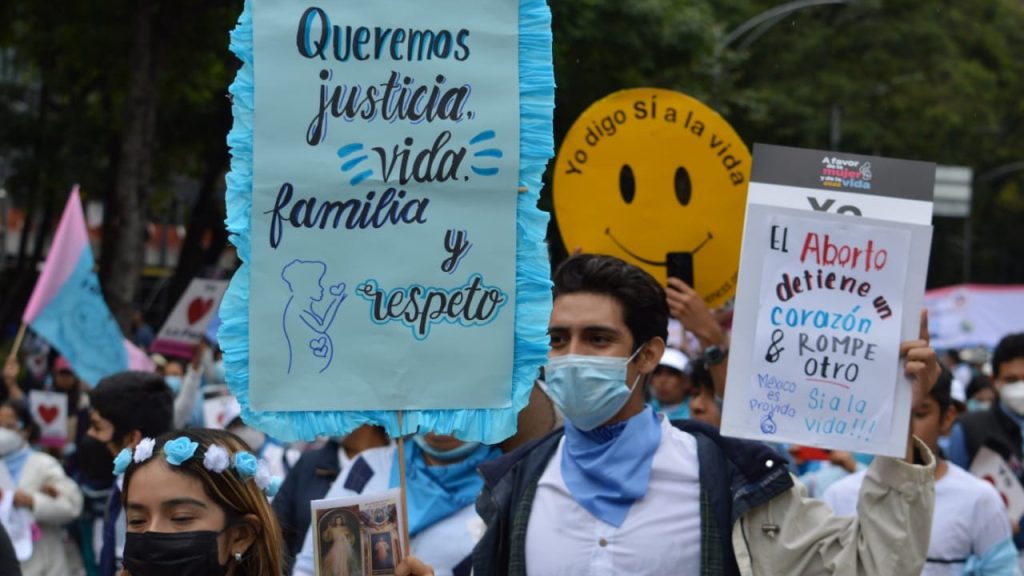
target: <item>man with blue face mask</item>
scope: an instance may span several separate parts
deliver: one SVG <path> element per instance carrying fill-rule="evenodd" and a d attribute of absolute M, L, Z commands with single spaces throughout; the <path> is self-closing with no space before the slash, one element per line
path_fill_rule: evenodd
<path fill-rule="evenodd" d="M 644 404 L 643 386 L 660 361 L 665 345 L 668 312 L 665 292 L 649 274 L 612 256 L 580 255 L 568 259 L 554 274 L 554 303 L 549 325 L 551 349 L 545 372 L 547 393 L 566 416 L 565 429 L 480 467 L 485 485 L 476 507 L 488 528 L 473 553 L 474 574 L 586 575 L 603 574 L 919 574 L 925 558 L 932 510 L 934 457 L 923 443 L 908 438 L 907 461 L 877 457 L 865 480 L 861 519 L 835 517 L 823 503 L 806 499 L 777 454 L 762 444 L 720 437 L 714 428 L 694 421 L 669 422 Z M 934 352 L 921 340 L 904 343 L 905 369 L 914 386 L 915 397 L 926 395 L 940 373 Z"/>

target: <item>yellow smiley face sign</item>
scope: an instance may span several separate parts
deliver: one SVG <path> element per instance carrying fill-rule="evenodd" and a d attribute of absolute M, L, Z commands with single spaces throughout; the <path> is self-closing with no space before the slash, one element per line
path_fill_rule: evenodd
<path fill-rule="evenodd" d="M 713 110 L 683 93 L 645 87 L 617 92 L 593 104 L 579 117 L 563 141 L 556 161 L 553 193 L 555 213 L 564 244 L 570 251 L 579 248 L 584 252 L 614 255 L 643 268 L 664 284 L 670 274 L 690 283 L 710 307 L 720 307 L 735 295 L 746 197 L 751 163 L 750 152 L 731 126 Z"/>

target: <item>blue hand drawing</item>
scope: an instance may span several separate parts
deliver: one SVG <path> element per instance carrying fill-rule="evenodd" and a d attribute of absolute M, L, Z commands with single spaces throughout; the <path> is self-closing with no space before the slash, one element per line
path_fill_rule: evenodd
<path fill-rule="evenodd" d="M 498 174 L 500 170 L 496 167 L 476 166 L 475 162 L 482 161 L 476 159 L 487 158 L 501 159 L 503 156 L 502 150 L 495 148 L 486 148 L 476 151 L 473 155 L 474 159 L 470 169 L 476 174 L 482 176 L 493 176 Z M 471 139 L 469 145 L 474 146 L 479 145 L 484 146 L 488 145 L 483 143 L 496 138 L 496 133 L 492 130 L 485 130 Z"/>
<path fill-rule="evenodd" d="M 767 413 L 761 420 L 760 424 L 762 432 L 766 434 L 775 434 L 777 431 L 777 425 L 774 421 L 772 417 L 772 413 Z"/>
<path fill-rule="evenodd" d="M 368 154 L 363 153 L 364 148 L 363 144 L 357 143 L 353 143 L 340 148 L 337 152 L 338 157 L 342 159 L 341 171 L 347 174 L 351 174 L 360 164 L 368 159 Z M 373 175 L 372 169 L 357 170 L 350 180 L 350 185 L 355 186 L 361 183 Z M 349 159 L 348 156 L 355 156 Z"/>
<path fill-rule="evenodd" d="M 282 327 L 289 354 L 287 373 L 291 375 L 293 365 L 310 366 L 321 374 L 329 367 L 333 359 L 334 347 L 329 331 L 334 321 L 340 306 L 347 296 L 345 283 L 332 284 L 327 290 L 330 296 L 324 304 L 325 293 L 323 279 L 327 271 L 326 263 L 319 261 L 308 261 L 295 259 L 282 269 L 281 276 L 291 293 L 282 316 Z M 316 310 L 324 306 L 322 315 Z"/>

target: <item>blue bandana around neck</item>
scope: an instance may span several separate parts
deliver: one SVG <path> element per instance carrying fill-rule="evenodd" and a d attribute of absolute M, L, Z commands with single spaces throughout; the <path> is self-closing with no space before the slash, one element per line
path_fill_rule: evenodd
<path fill-rule="evenodd" d="M 21 473 L 25 463 L 33 450 L 28 445 L 4 457 L 3 462 L 6 466 L 13 480 L 17 483 L 20 479 Z"/>
<path fill-rule="evenodd" d="M 588 432 L 577 430 L 567 419 L 561 462 L 561 470 L 564 481 L 573 499 L 600 520 L 616 527 L 621 527 L 633 503 L 644 496 L 648 488 L 654 455 L 661 441 L 661 427 L 659 419 L 651 407 L 647 406 L 642 412 L 625 421 L 599 427 Z"/>
<path fill-rule="evenodd" d="M 423 452 L 414 442 L 405 442 L 405 450 L 409 533 L 412 538 L 423 530 L 461 510 L 474 502 L 483 486 L 483 480 L 477 472 L 478 465 L 501 456 L 500 450 L 494 446 L 482 445 L 462 460 L 445 465 L 431 466 L 426 463 Z M 391 488 L 399 487 L 399 476 L 398 451 L 396 449 L 389 482 Z"/>

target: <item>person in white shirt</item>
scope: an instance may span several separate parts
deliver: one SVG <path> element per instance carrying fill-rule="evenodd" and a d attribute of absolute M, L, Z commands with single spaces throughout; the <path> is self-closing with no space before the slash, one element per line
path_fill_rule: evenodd
<path fill-rule="evenodd" d="M 483 523 L 474 511 L 474 503 L 483 483 L 476 470 L 478 465 L 499 457 L 500 449 L 491 446 L 461 441 L 453 437 L 427 434 L 410 437 L 405 446 L 407 496 L 410 543 L 414 555 L 432 567 L 436 576 L 468 576 L 470 572 L 470 556 L 479 534 L 483 532 Z M 363 451 L 352 465 L 344 468 L 324 498 L 330 499 L 377 493 L 400 486 L 397 446 L 390 445 Z M 314 548 L 312 530 L 307 530 L 301 551 L 296 559 L 292 576 L 312 576 L 314 572 Z"/>
<path fill-rule="evenodd" d="M 1018 574 L 1016 549 L 1013 543 L 1010 523 L 1000 496 L 992 485 L 976 477 L 940 456 L 935 471 L 935 509 L 927 557 L 923 576 L 948 576 L 966 574 L 977 576 L 1010 576 Z M 924 441 L 935 454 L 939 454 L 938 438 L 948 433 L 958 415 L 951 401 L 952 375 L 945 369 L 929 395 L 913 406 L 912 419 L 913 433 Z M 836 482 L 825 491 L 824 499 L 838 515 L 853 516 L 857 515 L 857 500 L 865 473 L 859 472 Z"/>

